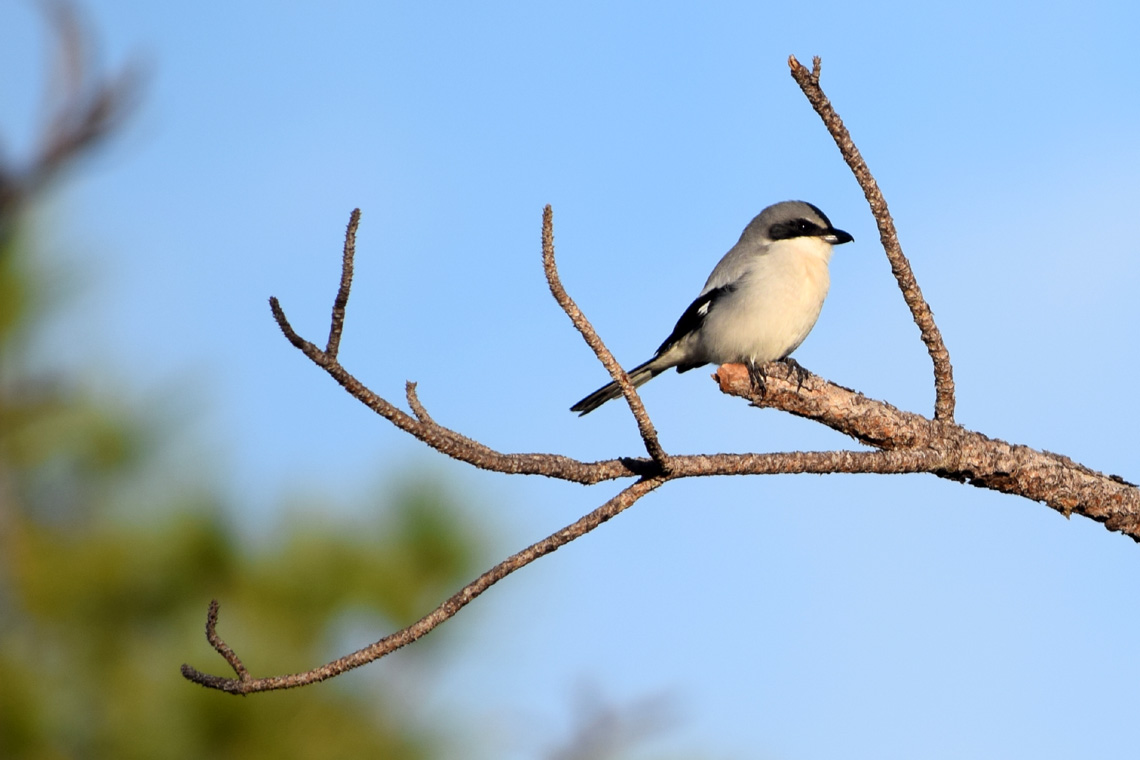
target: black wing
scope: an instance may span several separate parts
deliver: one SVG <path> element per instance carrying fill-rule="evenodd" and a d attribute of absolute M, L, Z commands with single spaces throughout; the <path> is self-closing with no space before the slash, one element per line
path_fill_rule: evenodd
<path fill-rule="evenodd" d="M 736 285 L 730 284 L 706 292 L 700 296 L 687 308 L 678 321 L 669 337 L 665 340 L 657 350 L 655 355 L 659 356 L 686 337 L 699 329 L 709 312 L 716 302 L 736 290 Z M 678 371 L 683 371 L 679 366 Z"/>

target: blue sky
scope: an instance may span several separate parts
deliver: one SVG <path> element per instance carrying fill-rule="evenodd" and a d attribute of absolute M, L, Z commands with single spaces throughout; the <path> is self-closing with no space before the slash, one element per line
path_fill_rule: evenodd
<path fill-rule="evenodd" d="M 217 470 L 251 537 L 264 532 L 307 496 L 349 503 L 411 466 L 431 466 L 460 487 L 507 553 L 588 512 L 616 490 L 484 474 L 444 460 L 367 413 L 280 338 L 265 301 L 276 294 L 301 334 L 322 339 L 338 272 L 341 233 L 352 207 L 364 209 L 342 362 L 376 391 L 396 401 L 410 378 L 437 420 L 503 451 L 553 451 L 588 459 L 640 453 L 636 427 L 619 403 L 579 420 L 566 409 L 607 377 L 546 291 L 538 255 L 541 207 L 552 203 L 562 280 L 619 358 L 630 365 L 648 357 L 750 218 L 768 203 L 796 197 L 814 202 L 857 239 L 832 259 L 832 291 L 817 327 L 795 356 L 812 371 L 908 410 L 931 413 L 930 363 L 893 281 L 860 191 L 787 71 L 786 56 L 824 56 L 823 84 L 880 182 L 955 363 L 959 422 L 993 436 L 1067 454 L 1091 467 L 1137 480 L 1135 378 L 1137 325 L 1140 69 L 1134 52 L 1140 14 L 1133 3 L 960 4 L 565 3 L 441 4 L 202 2 L 188 6 L 109 0 L 84 5 L 105 65 L 138 58 L 150 71 L 145 96 L 127 131 L 69 182 L 42 216 L 76 281 L 92 280 L 57 331 L 70 363 L 98 367 L 107 384 L 144 394 L 187 430 L 188 448 Z M 1083 518 L 1067 521 L 1040 505 L 925 477 L 794 477 L 672 483 L 605 527 L 504 582 L 448 626 L 458 648 L 436 667 L 444 686 L 429 700 L 463 709 L 495 757 L 531 757 L 563 736 L 577 685 L 587 682 L 617 703 L 663 692 L 674 697 L 680 724 L 645 749 L 770 758 L 1133 757 L 1129 726 L 1140 703 L 1139 548 Z M 659 377 L 642 395 L 670 453 L 830 448 L 851 445 L 834 432 L 720 395 L 704 371 Z M 42 81 L 45 32 L 26 2 L 0 8 L 0 92 L 0 125 L 13 153 L 27 146 Z"/>

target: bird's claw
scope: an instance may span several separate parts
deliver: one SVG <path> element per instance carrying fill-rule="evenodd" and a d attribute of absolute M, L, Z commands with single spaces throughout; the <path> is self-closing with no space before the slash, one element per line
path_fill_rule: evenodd
<path fill-rule="evenodd" d="M 761 396 L 766 395 L 767 389 L 767 375 L 763 368 L 764 364 L 757 364 L 751 361 L 746 364 L 753 391 Z"/>
<path fill-rule="evenodd" d="M 788 368 L 790 374 L 795 375 L 797 384 L 797 393 L 801 391 L 806 380 L 812 374 L 795 360 L 789 357 L 785 357 L 782 361 Z"/>
<path fill-rule="evenodd" d="M 767 363 L 759 363 L 750 362 L 746 364 L 753 391 L 762 396 L 767 394 Z M 812 374 L 794 359 L 786 357 L 778 361 L 785 365 L 788 371 L 788 379 L 791 380 L 794 376 L 797 387 L 797 393 L 802 390 L 804 383 Z"/>

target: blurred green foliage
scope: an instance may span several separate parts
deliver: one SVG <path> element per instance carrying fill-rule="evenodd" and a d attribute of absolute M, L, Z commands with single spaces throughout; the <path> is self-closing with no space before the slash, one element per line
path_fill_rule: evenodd
<path fill-rule="evenodd" d="M 466 581 L 481 562 L 482 546 L 446 489 L 426 475 L 408 480 L 377 501 L 371 519 L 351 525 L 315 510 L 292 515 L 272 540 L 252 544 L 235 531 L 217 494 L 172 491 L 157 501 L 133 506 L 122 498 L 124 487 L 140 479 L 155 480 L 153 450 L 162 443 L 162 427 L 128 403 L 96 395 L 80 376 L 31 370 L 28 358 L 47 304 L 28 235 L 7 233 L 0 242 L 0 758 L 270 758 L 351 757 L 424 758 L 438 755 L 446 742 L 439 715 L 429 724 L 412 720 L 397 676 L 351 674 L 307 689 L 240 698 L 206 690 L 181 679 L 178 665 L 187 661 L 205 671 L 229 675 L 227 666 L 207 645 L 204 634 L 206 606 L 213 596 L 222 600 L 219 630 L 256 676 L 301 671 L 344 653 L 344 619 L 364 620 L 373 640 L 423 614 Z M 394 657 L 414 657 L 439 646 L 440 636 L 433 636 Z"/>

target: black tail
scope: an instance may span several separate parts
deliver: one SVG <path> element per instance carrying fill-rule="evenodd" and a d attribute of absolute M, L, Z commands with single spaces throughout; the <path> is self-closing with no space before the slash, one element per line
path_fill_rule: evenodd
<path fill-rule="evenodd" d="M 581 417 L 596 409 L 606 402 L 623 396 L 617 382 L 611 382 L 582 399 L 569 409 L 573 412 L 578 412 Z M 661 357 L 656 357 L 638 366 L 628 373 L 631 381 L 635 387 L 639 387 L 668 368 L 668 366 L 653 366 Z"/>

